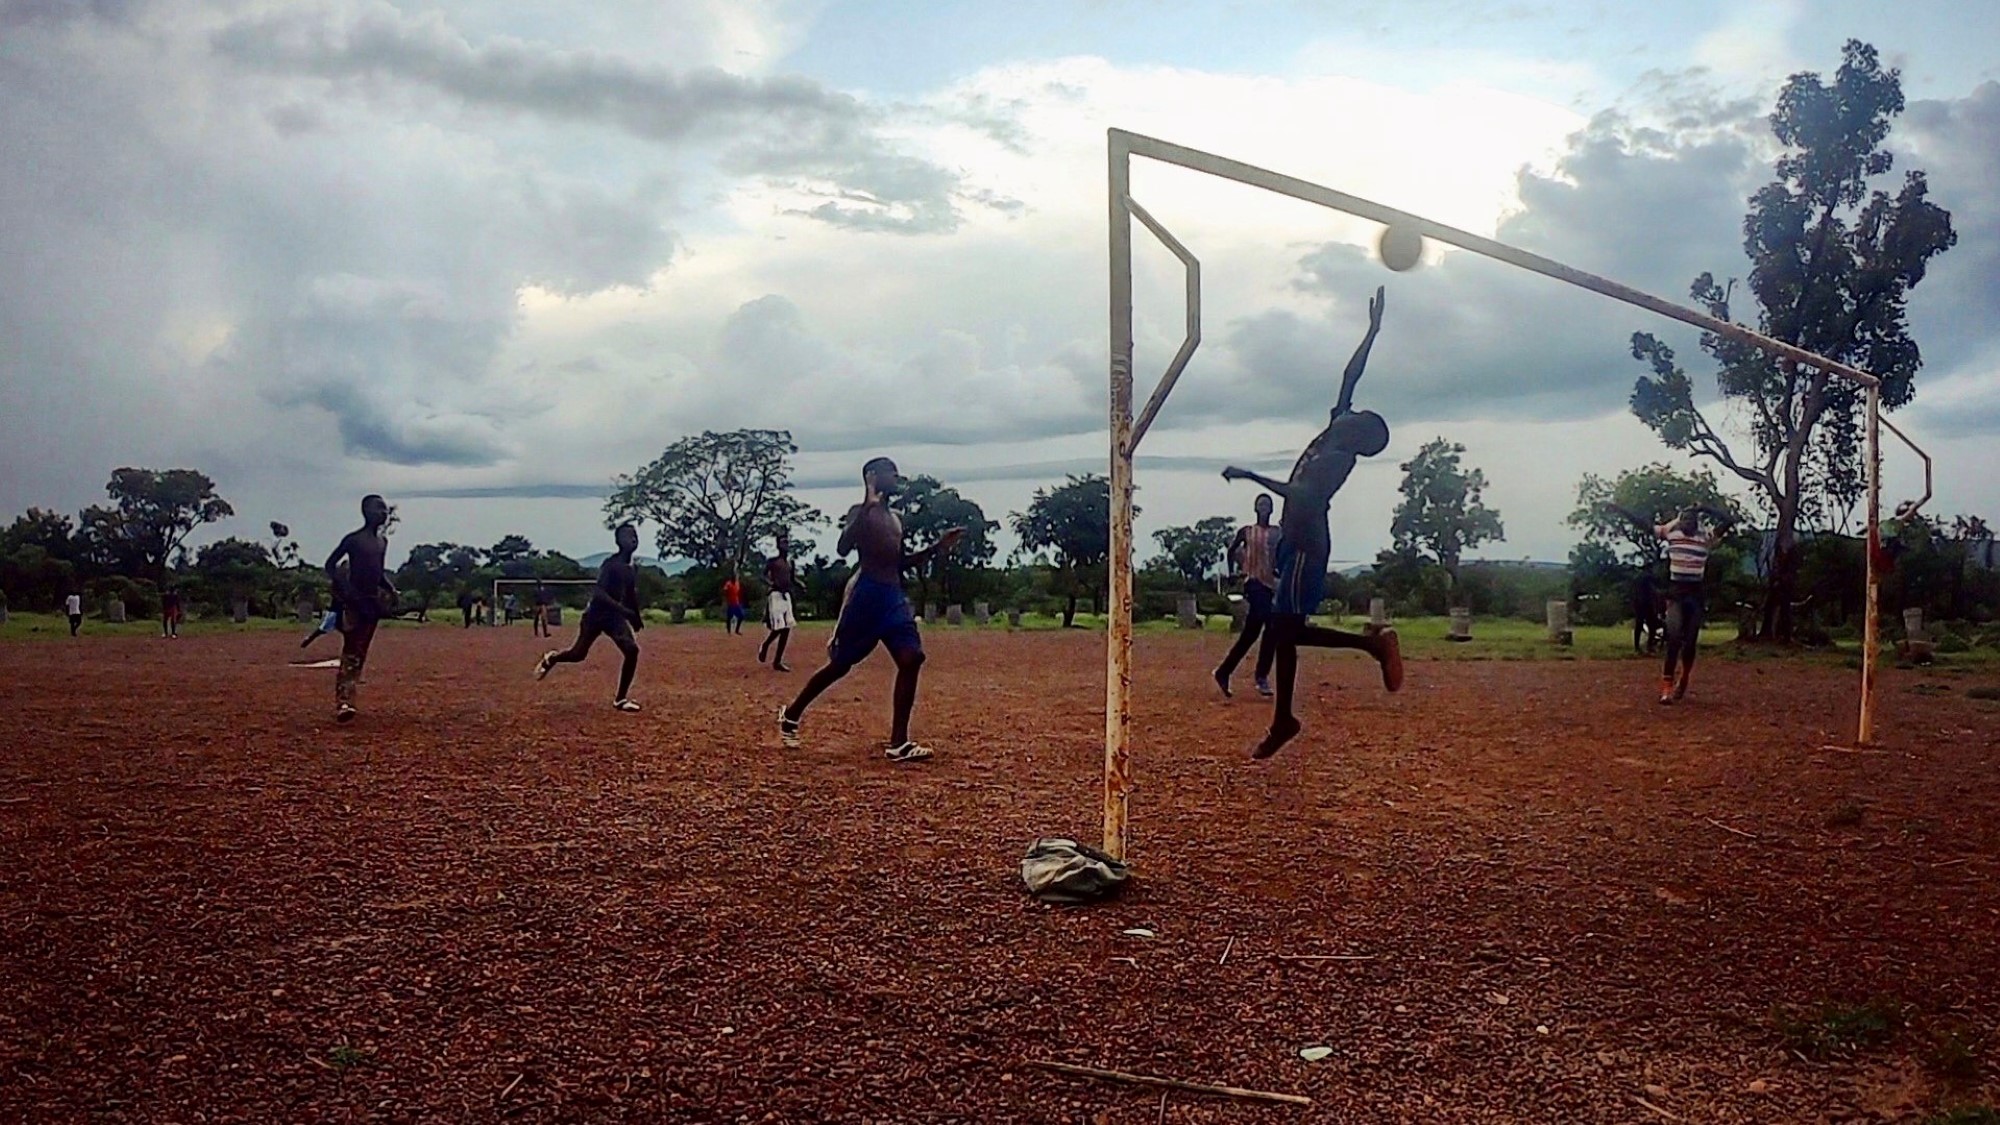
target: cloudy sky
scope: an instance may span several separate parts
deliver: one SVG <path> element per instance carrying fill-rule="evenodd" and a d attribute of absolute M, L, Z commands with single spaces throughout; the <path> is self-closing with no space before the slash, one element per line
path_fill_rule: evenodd
<path fill-rule="evenodd" d="M 1677 300 L 1697 272 L 1741 275 L 1740 218 L 1773 156 L 1763 116 L 1789 73 L 1835 68 L 1844 38 L 1865 38 L 1902 70 L 1910 106 L 1890 138 L 1902 168 L 1923 167 L 1962 237 L 1913 296 L 1911 318 L 1927 362 L 1903 424 L 1938 456 L 1940 511 L 2000 511 L 2000 55 L 2000 6 L 1945 0 L 1797 0 L 1288 2 L 601 0 L 585 5 L 509 0 L 0 0 L 0 514 L 92 504 L 116 465 L 203 468 L 240 513 L 213 533 L 254 535 L 272 518 L 290 523 L 313 553 L 331 546 L 369 490 L 401 505 L 401 546 L 439 539 L 487 545 L 510 531 L 577 556 L 600 549 L 605 484 L 687 432 L 748 426 L 790 429 L 809 501 L 838 511 L 862 460 L 880 451 L 955 485 L 1001 519 L 1043 484 L 1105 463 L 1104 129 L 1115 125 L 1238 157 L 1515 243 Z M 1466 443 L 1509 532 L 1489 557 L 1564 558 L 1576 480 L 1666 456 L 1624 406 L 1638 368 L 1624 347 L 1635 328 L 1658 331 L 1698 364 L 1693 335 L 1634 310 L 1479 258 L 1433 249 L 1422 269 L 1392 276 L 1372 260 L 1370 225 L 1249 189 L 1142 162 L 1133 192 L 1203 260 L 1206 341 L 1146 445 L 1140 531 L 1248 509 L 1252 493 L 1218 479 L 1221 463 L 1287 460 L 1319 424 L 1376 285 L 1388 285 L 1387 320 L 1359 398 L 1391 420 L 1392 447 L 1357 475 L 1335 508 L 1337 557 L 1364 560 L 1385 544 L 1399 461 L 1437 434 Z M 1141 396 L 1179 341 L 1179 267 L 1140 231 L 1137 333 Z M 1907 459 L 1891 458 L 1891 501 L 1916 485 Z"/>

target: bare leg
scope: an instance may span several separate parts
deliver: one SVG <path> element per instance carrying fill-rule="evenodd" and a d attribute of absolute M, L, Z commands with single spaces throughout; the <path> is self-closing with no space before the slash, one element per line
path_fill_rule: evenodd
<path fill-rule="evenodd" d="M 586 658 L 595 641 L 602 633 L 602 629 L 595 623 L 586 617 L 580 624 L 576 639 L 570 648 L 547 658 L 547 663 L 552 664 L 581 662 Z"/>
<path fill-rule="evenodd" d="M 612 633 L 612 639 L 623 655 L 618 691 L 615 699 L 622 700 L 629 698 L 629 692 L 639 661 L 640 649 L 635 639 L 627 632 Z"/>
<path fill-rule="evenodd" d="M 1277 679 L 1272 724 L 1266 736 L 1253 751 L 1253 758 L 1264 759 L 1273 755 L 1300 732 L 1301 726 L 1293 714 L 1299 634 L 1307 626 L 1304 616 L 1289 615 L 1274 615 L 1268 628 L 1274 650 L 1274 662 Z"/>
<path fill-rule="evenodd" d="M 783 714 L 788 722 L 797 723 L 808 707 L 830 686 L 844 677 L 854 666 L 829 663 L 818 671 L 809 679 L 791 705 L 786 708 Z"/>
<path fill-rule="evenodd" d="M 790 629 L 779 630 L 776 636 L 776 648 L 772 664 L 776 671 L 785 672 L 790 670 L 784 660 L 785 654 L 791 631 Z"/>
<path fill-rule="evenodd" d="M 343 647 L 341 661 L 335 680 L 336 702 L 336 719 L 347 722 L 354 714 L 359 685 L 377 624 L 371 620 L 352 621 L 343 633 Z"/>
<path fill-rule="evenodd" d="M 925 657 L 920 649 L 891 651 L 897 670 L 894 690 L 892 728 L 889 746 L 900 747 L 909 741 L 908 726 L 915 699 L 920 673 Z"/>
<path fill-rule="evenodd" d="M 1370 653 L 1380 664 L 1386 689 L 1392 692 L 1399 691 L 1403 680 L 1403 671 L 1399 640 L 1392 630 L 1371 635 L 1355 634 L 1329 628 L 1307 624 L 1302 626 L 1297 642 L 1299 646 L 1342 649 L 1354 649 Z"/>

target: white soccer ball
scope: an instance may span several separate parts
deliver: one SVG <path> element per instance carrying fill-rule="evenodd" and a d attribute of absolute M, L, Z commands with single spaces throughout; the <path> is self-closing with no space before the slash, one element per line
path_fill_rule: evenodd
<path fill-rule="evenodd" d="M 1384 228 L 1379 238 L 1377 247 L 1379 256 L 1384 265 L 1392 271 L 1401 272 L 1412 269 L 1420 263 L 1424 244 L 1423 236 L 1412 227 L 1391 225 Z"/>

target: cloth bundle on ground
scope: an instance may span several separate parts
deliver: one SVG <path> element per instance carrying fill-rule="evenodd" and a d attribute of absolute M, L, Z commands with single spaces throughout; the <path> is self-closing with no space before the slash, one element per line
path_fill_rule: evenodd
<path fill-rule="evenodd" d="M 1043 838 L 1035 840 L 1021 862 L 1021 876 L 1030 894 L 1045 902 L 1068 904 L 1088 903 L 1111 897 L 1121 889 L 1130 874 L 1128 866 L 1098 850 L 1068 838 Z"/>

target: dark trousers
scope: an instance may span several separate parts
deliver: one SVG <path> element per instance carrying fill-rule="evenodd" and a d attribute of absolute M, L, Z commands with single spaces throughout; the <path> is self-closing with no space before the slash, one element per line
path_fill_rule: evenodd
<path fill-rule="evenodd" d="M 1705 610 L 1702 584 L 1698 582 L 1677 582 L 1672 583 L 1669 591 L 1666 630 L 1666 650 L 1663 675 L 1669 678 L 1675 677 L 1677 664 L 1690 670 L 1695 662 L 1697 644 Z"/>
<path fill-rule="evenodd" d="M 1253 580 L 1245 582 L 1244 593 L 1249 608 L 1242 631 L 1217 670 L 1222 679 L 1230 677 L 1247 653 L 1250 646 L 1262 637 L 1263 642 L 1259 648 L 1255 671 L 1256 680 L 1262 681 L 1270 675 L 1275 653 L 1271 635 L 1266 629 L 1273 608 L 1274 592 L 1263 584 Z"/>

